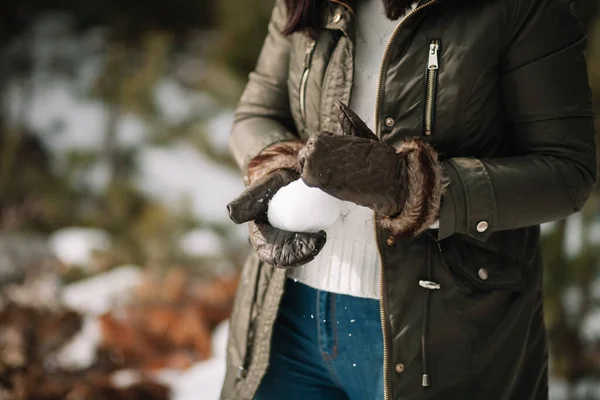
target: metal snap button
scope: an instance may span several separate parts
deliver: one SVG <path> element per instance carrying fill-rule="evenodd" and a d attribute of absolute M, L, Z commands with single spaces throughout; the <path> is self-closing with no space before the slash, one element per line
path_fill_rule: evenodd
<path fill-rule="evenodd" d="M 483 280 L 487 280 L 489 276 L 488 271 L 484 268 L 482 268 L 478 270 L 478 274 L 479 278 Z"/>
<path fill-rule="evenodd" d="M 393 118 L 389 117 L 387 117 L 384 122 L 387 127 L 393 127 L 395 124 L 395 120 Z"/>
<path fill-rule="evenodd" d="M 481 233 L 486 231 L 487 230 L 489 226 L 487 222 L 485 221 L 480 221 L 477 225 L 476 227 L 477 231 Z"/>
<path fill-rule="evenodd" d="M 335 23 L 339 23 L 341 21 L 342 17 L 341 13 L 336 13 L 333 19 L 334 24 Z"/>
<path fill-rule="evenodd" d="M 399 363 L 395 365 L 395 370 L 397 373 L 401 373 L 404 372 L 405 368 L 404 364 L 400 363 Z"/>
<path fill-rule="evenodd" d="M 395 243 L 395 237 L 393 236 L 389 236 L 386 240 L 386 244 L 389 246 L 393 246 Z"/>

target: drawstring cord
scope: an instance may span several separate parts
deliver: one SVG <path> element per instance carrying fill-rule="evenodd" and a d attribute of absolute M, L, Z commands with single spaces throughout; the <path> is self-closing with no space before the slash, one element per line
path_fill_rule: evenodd
<path fill-rule="evenodd" d="M 432 273 L 431 250 L 431 242 L 428 241 L 427 252 L 427 280 L 420 280 L 418 285 L 428 290 L 424 299 L 423 318 L 422 322 L 421 343 L 422 369 L 422 387 L 430 387 L 430 381 L 428 372 L 427 345 L 427 340 L 430 296 L 433 290 L 440 290 L 440 285 L 432 281 Z"/>

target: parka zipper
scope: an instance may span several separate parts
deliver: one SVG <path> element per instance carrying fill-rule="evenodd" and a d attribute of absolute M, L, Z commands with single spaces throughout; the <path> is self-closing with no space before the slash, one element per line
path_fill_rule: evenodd
<path fill-rule="evenodd" d="M 389 400 L 389 380 L 388 371 L 389 359 L 388 354 L 389 350 L 388 346 L 387 322 L 385 298 L 384 294 L 385 288 L 384 269 L 384 265 L 382 256 L 382 252 L 379 247 L 380 239 L 377 227 L 377 214 L 374 212 L 374 231 L 377 247 L 377 251 L 379 252 L 380 268 L 380 315 L 383 339 L 383 378 L 384 400 Z"/>
<path fill-rule="evenodd" d="M 312 59 L 315 49 L 316 45 L 316 41 L 312 40 L 307 47 L 305 53 L 304 64 L 304 68 L 300 83 L 300 88 L 299 92 L 300 100 L 300 105 L 301 119 L 304 126 L 306 127 L 306 90 L 311 67 Z"/>
<path fill-rule="evenodd" d="M 406 15 L 400 22 L 396 27 L 391 36 L 387 44 L 382 61 L 378 81 L 376 102 L 375 109 L 375 124 L 376 133 L 379 137 L 380 132 L 379 115 L 381 104 L 381 100 L 382 82 L 389 57 L 389 52 L 396 37 L 399 31 L 399 29 L 408 18 L 412 16 L 419 11 L 435 3 L 440 0 L 431 0 L 417 7 Z"/>
<path fill-rule="evenodd" d="M 378 245 L 377 246 L 380 258 L 380 314 L 382 327 L 383 345 L 383 370 L 384 400 L 390 400 L 389 387 L 389 349 L 387 325 L 387 319 L 385 303 L 385 281 L 384 266 L 382 257 L 382 253 L 379 247 L 379 237 L 377 229 L 377 217 L 375 213 L 374 218 L 375 225 L 374 226 L 375 235 Z M 380 136 L 380 124 L 379 117 L 381 104 L 382 90 L 382 82 L 389 57 L 389 53 L 395 39 L 398 34 L 400 28 L 406 20 L 419 11 L 438 1 L 439 0 L 430 0 L 414 9 L 405 16 L 394 29 L 385 49 L 380 69 L 378 81 L 374 120 L 375 122 L 375 132 L 378 137 Z"/>
<path fill-rule="evenodd" d="M 427 68 L 427 81 L 425 105 L 424 124 L 424 134 L 427 136 L 431 135 L 433 131 L 433 124 L 435 107 L 437 83 L 437 78 L 439 67 L 439 59 L 438 55 L 439 47 L 439 40 L 432 40 L 429 49 L 429 54 Z"/>
<path fill-rule="evenodd" d="M 342 6 L 348 10 L 354 19 L 356 16 L 354 10 L 352 7 L 343 1 L 341 0 L 329 0 L 330 2 L 338 4 Z"/>

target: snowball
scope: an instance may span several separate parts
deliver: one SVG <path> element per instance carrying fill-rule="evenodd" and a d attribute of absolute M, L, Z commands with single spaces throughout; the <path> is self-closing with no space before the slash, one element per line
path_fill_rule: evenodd
<path fill-rule="evenodd" d="M 277 228 L 289 231 L 298 232 L 317 232 L 326 228 L 334 224 L 340 215 L 341 201 L 333 197 L 317 188 L 308 187 L 301 179 L 299 179 L 280 189 L 273 197 L 269 204 L 268 211 L 268 219 L 271 225 Z"/>

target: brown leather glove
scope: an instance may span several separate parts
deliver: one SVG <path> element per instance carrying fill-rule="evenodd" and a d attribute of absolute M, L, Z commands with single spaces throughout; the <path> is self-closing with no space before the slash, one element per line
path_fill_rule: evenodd
<path fill-rule="evenodd" d="M 435 222 L 438 217 L 441 199 L 445 184 L 436 152 L 426 143 L 417 139 L 406 140 L 397 149 L 378 140 L 376 136 L 355 113 L 343 104 L 338 102 L 337 107 L 338 118 L 344 135 L 334 135 L 329 132 L 320 132 L 312 135 L 298 155 L 302 170 L 302 178 L 308 186 L 316 187 L 337 198 L 371 208 L 379 214 L 382 225 L 390 230 L 395 234 L 416 235 L 422 232 Z"/>
<path fill-rule="evenodd" d="M 262 261 L 276 267 L 287 268 L 303 265 L 314 259 L 323 247 L 326 241 L 326 233 L 322 231 L 315 233 L 299 233 L 286 231 L 278 229 L 269 224 L 267 218 L 268 203 L 279 189 L 300 178 L 296 167 L 297 152 L 301 145 L 293 143 L 280 143 L 269 148 L 254 159 L 250 164 L 247 179 L 250 185 L 240 196 L 228 204 L 229 217 L 238 225 L 249 221 L 250 241 Z"/>

